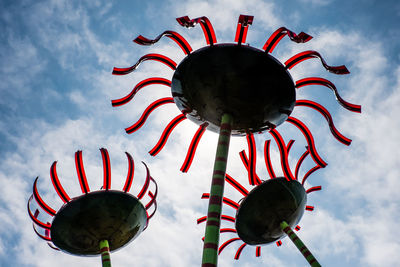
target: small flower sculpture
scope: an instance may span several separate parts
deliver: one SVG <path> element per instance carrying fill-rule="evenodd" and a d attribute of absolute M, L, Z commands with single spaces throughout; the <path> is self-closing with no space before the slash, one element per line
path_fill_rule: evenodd
<path fill-rule="evenodd" d="M 78 178 L 83 195 L 72 198 L 65 191 L 58 178 L 56 168 L 57 160 L 53 163 L 50 169 L 50 176 L 55 190 L 60 198 L 65 204 L 57 211 L 48 205 L 39 194 L 37 187 L 38 178 L 35 179 L 33 186 L 33 193 L 28 202 L 28 213 L 33 222 L 33 229 L 38 236 L 48 242 L 49 246 L 54 249 L 81 256 L 91 256 L 101 254 L 103 266 L 111 266 L 109 252 L 120 248 L 137 237 L 140 233 L 146 229 L 149 221 L 156 211 L 157 185 L 144 162 L 147 174 L 145 182 L 140 192 L 135 196 L 129 193 L 134 175 L 134 162 L 132 156 L 126 152 L 129 166 L 126 181 L 122 190 L 111 190 L 111 168 L 109 154 L 105 148 L 101 148 L 104 175 L 102 189 L 95 191 L 91 191 L 87 181 L 82 159 L 82 151 L 76 151 L 75 156 L 75 163 Z M 52 217 L 52 222 L 46 222 L 39 218 L 42 210 Z M 150 199 L 145 206 L 140 201 L 147 193 Z M 34 198 L 38 207 L 32 211 L 31 204 Z M 151 181 L 154 185 L 154 193 L 149 190 Z M 152 214 L 147 212 L 153 208 Z"/>

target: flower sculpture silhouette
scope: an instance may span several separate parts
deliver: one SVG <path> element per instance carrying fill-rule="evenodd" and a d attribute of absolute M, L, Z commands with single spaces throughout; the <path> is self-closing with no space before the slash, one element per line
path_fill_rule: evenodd
<path fill-rule="evenodd" d="M 38 178 L 35 179 L 33 186 L 33 193 L 28 202 L 28 213 L 33 222 L 33 229 L 38 236 L 47 242 L 51 248 L 75 255 L 88 256 L 102 254 L 103 262 L 110 261 L 109 252 L 120 248 L 137 237 L 140 233 L 146 229 L 149 221 L 156 211 L 157 185 L 144 162 L 147 174 L 144 185 L 136 196 L 129 193 L 134 178 L 134 162 L 132 156 L 126 152 L 129 166 L 126 181 L 122 190 L 111 190 L 111 166 L 108 152 L 105 148 L 100 148 L 104 173 L 102 190 L 91 191 L 87 181 L 82 158 L 82 151 L 76 151 L 75 156 L 75 164 L 82 195 L 72 198 L 65 191 L 59 180 L 56 169 L 57 161 L 53 163 L 50 169 L 50 177 L 55 190 L 60 198 L 65 204 L 57 211 L 48 205 L 39 194 L 37 187 Z M 52 223 L 43 221 L 40 217 L 41 210 L 52 217 Z M 148 204 L 144 205 L 140 201 L 147 194 L 149 198 Z M 38 207 L 32 211 L 31 204 L 34 198 Z M 154 185 L 154 192 L 149 190 L 151 181 Z M 148 210 L 153 210 L 149 215 Z"/>

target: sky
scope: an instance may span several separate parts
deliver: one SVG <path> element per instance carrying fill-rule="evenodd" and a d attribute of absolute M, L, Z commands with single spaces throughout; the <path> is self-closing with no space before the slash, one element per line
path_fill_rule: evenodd
<path fill-rule="evenodd" d="M 156 143 L 164 128 L 180 112 L 175 105 L 169 104 L 154 110 L 141 130 L 129 135 L 123 130 L 138 120 L 145 108 L 156 99 L 171 96 L 169 87 L 153 85 L 143 89 L 127 105 L 112 108 L 110 101 L 124 96 L 141 80 L 151 77 L 171 78 L 174 72 L 158 62 L 145 62 L 134 72 L 125 76 L 111 76 L 113 66 L 126 67 L 132 65 L 145 53 L 161 53 L 179 63 L 185 56 L 177 45 L 166 37 L 152 47 L 139 46 L 131 41 L 140 34 L 152 39 L 165 30 L 174 30 L 184 36 L 195 50 L 206 45 L 200 26 L 189 30 L 179 26 L 175 18 L 187 15 L 191 18 L 207 16 L 213 24 L 219 43 L 233 42 L 239 14 L 254 15 L 254 21 L 248 31 L 247 44 L 260 49 L 271 33 L 283 25 L 297 33 L 304 31 L 314 37 L 306 44 L 296 44 L 285 37 L 271 54 L 282 62 L 296 53 L 306 50 L 317 50 L 330 65 L 346 65 L 351 73 L 347 75 L 336 75 L 326 72 L 319 60 L 314 59 L 303 62 L 290 71 L 294 80 L 314 76 L 322 77 L 333 82 L 345 100 L 362 106 L 362 114 L 348 112 L 337 103 L 331 91 L 321 86 L 310 86 L 297 89 L 297 99 L 309 99 L 324 105 L 330 112 L 337 128 L 354 142 L 348 147 L 334 139 L 324 118 L 315 111 L 297 106 L 291 115 L 303 120 L 313 133 L 318 151 L 329 164 L 308 178 L 305 188 L 321 185 L 323 190 L 309 194 L 307 204 L 315 207 L 314 212 L 306 212 L 299 224 L 302 229 L 297 233 L 323 266 L 396 266 L 400 260 L 400 242 L 396 233 L 400 218 L 400 170 L 400 121 L 397 116 L 400 112 L 400 2 L 365 0 L 357 1 L 311 0 L 285 1 L 191 1 L 55 1 L 5 1 L 0 4 L 0 266 L 100 266 L 100 257 L 77 257 L 53 250 L 34 233 L 26 208 L 35 177 L 39 176 L 38 187 L 42 198 L 56 210 L 62 205 L 50 181 L 49 168 L 56 159 L 61 183 L 71 197 L 81 195 L 74 165 L 74 152 L 81 149 L 90 189 L 100 188 L 102 181 L 102 164 L 99 148 L 106 147 L 111 157 L 112 189 L 120 189 L 124 184 L 128 165 L 124 152 L 128 151 L 134 157 L 136 169 L 132 193 L 138 192 L 145 178 L 145 171 L 140 161 L 146 162 L 159 187 L 158 210 L 145 231 L 130 244 L 112 254 L 113 266 L 200 266 L 204 225 L 197 225 L 196 219 L 206 215 L 207 201 L 201 199 L 201 194 L 209 191 L 217 134 L 205 131 L 188 174 L 179 172 L 191 140 L 198 127 L 188 119 L 176 127 L 163 150 L 154 158 L 147 153 Z M 232 259 L 241 242 L 232 243 L 219 256 L 219 266 L 307 266 L 307 263 L 287 237 L 281 247 L 271 244 L 262 247 L 260 259 L 255 257 L 255 249 L 249 246 L 245 248 L 239 261 Z M 244 137 L 232 137 L 227 172 L 248 189 L 247 173 L 240 160 L 238 152 L 248 148 Z M 272 138 L 272 161 L 276 173 L 282 176 L 278 149 L 269 132 L 255 135 L 257 147 L 257 171 L 262 180 L 269 179 L 263 157 L 263 142 Z M 278 128 L 285 140 L 296 139 L 289 158 L 290 165 L 294 167 L 306 144 L 302 135 L 291 124 L 285 123 Z M 224 195 L 238 202 L 242 196 L 227 184 Z M 300 176 L 315 165 L 308 158 L 300 171 Z M 223 207 L 223 213 L 234 216 L 233 208 Z M 221 234 L 221 242 L 236 236 L 232 234 Z M 222 227 L 233 227 L 227 223 Z"/>

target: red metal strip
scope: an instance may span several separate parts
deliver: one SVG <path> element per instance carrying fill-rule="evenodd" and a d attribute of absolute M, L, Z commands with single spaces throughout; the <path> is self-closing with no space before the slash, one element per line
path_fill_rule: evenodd
<path fill-rule="evenodd" d="M 301 228 L 298 224 L 295 228 L 296 231 L 299 231 Z"/>
<path fill-rule="evenodd" d="M 314 206 L 307 206 L 306 205 L 305 210 L 309 211 L 313 211 L 314 210 Z"/>
<path fill-rule="evenodd" d="M 134 161 L 131 155 L 127 152 L 124 153 L 126 154 L 128 161 L 128 172 L 124 187 L 123 186 L 123 190 L 125 193 L 129 192 L 130 189 L 133 181 L 134 173 Z"/>
<path fill-rule="evenodd" d="M 327 166 L 327 163 L 324 161 L 322 159 L 317 152 L 312 134 L 311 133 L 304 123 L 303 123 L 299 120 L 293 117 L 290 117 L 286 120 L 296 126 L 302 133 L 306 139 L 307 141 L 311 157 L 312 157 L 316 164 L 322 167 L 323 168 Z"/>
<path fill-rule="evenodd" d="M 103 189 L 108 190 L 110 189 L 111 185 L 111 168 L 109 155 L 107 149 L 103 148 L 102 148 L 99 150 L 101 151 L 103 166 Z"/>
<path fill-rule="evenodd" d="M 111 102 L 113 107 L 120 106 L 125 104 L 132 100 L 133 98 L 140 89 L 149 85 L 157 84 L 164 85 L 170 87 L 171 87 L 171 82 L 170 80 L 158 77 L 153 77 L 144 80 L 138 83 L 128 95 L 119 99 L 113 100 Z"/>
<path fill-rule="evenodd" d="M 147 216 L 147 220 L 149 221 L 154 215 L 157 209 L 157 206 L 156 195 L 154 195 L 150 192 L 147 194 L 151 197 L 149 198 L 152 198 L 153 202 L 152 204 L 154 204 L 154 208 L 153 212 L 149 215 L 148 213 Z"/>
<path fill-rule="evenodd" d="M 315 51 L 309 50 L 310 51 L 305 51 L 297 54 L 292 57 L 285 62 L 285 64 L 286 68 L 290 69 L 292 68 L 299 63 L 305 60 L 313 58 L 318 58 L 322 61 L 321 62 L 325 69 L 332 73 L 337 74 L 348 74 L 350 73 L 347 68 L 343 65 L 339 66 L 331 66 L 327 65 L 325 61 L 319 53 Z"/>
<path fill-rule="evenodd" d="M 251 185 L 255 185 L 256 183 L 256 148 L 255 144 L 254 135 L 251 133 L 247 133 L 246 135 L 247 145 L 248 143 L 249 156 L 248 173 L 249 181 Z"/>
<path fill-rule="evenodd" d="M 238 182 L 228 174 L 226 173 L 225 177 L 227 182 L 232 186 L 239 192 L 244 196 L 247 196 L 248 194 L 248 190 L 245 188 Z"/>
<path fill-rule="evenodd" d="M 162 98 L 155 101 L 149 105 L 143 113 L 141 117 L 136 123 L 129 127 L 125 129 L 126 133 L 130 134 L 140 129 L 143 125 L 152 111 L 162 105 L 169 103 L 174 103 L 174 102 L 173 98 L 169 97 L 165 97 L 167 98 Z"/>
<path fill-rule="evenodd" d="M 273 169 L 270 154 L 270 144 L 271 140 L 266 140 L 264 146 L 264 158 L 267 170 L 271 179 L 276 178 L 276 176 Z"/>
<path fill-rule="evenodd" d="M 304 106 L 312 108 L 320 113 L 327 121 L 331 132 L 334 137 L 339 141 L 345 145 L 349 146 L 350 145 L 352 140 L 342 135 L 336 128 L 333 122 L 332 116 L 331 115 L 328 110 L 321 105 L 315 102 L 308 100 L 297 100 L 295 106 Z"/>
<path fill-rule="evenodd" d="M 70 198 L 63 188 L 60 182 L 57 174 L 56 167 L 57 161 L 54 161 L 50 169 L 50 175 L 53 186 L 55 189 L 61 200 L 65 203 L 69 202 L 70 200 Z"/>
<path fill-rule="evenodd" d="M 37 186 L 38 177 L 37 177 L 34 182 L 33 187 L 33 194 L 36 201 L 42 209 L 50 215 L 53 216 L 56 214 L 56 211 L 49 206 L 43 200 L 40 196 L 38 191 Z"/>
<path fill-rule="evenodd" d="M 149 186 L 149 184 L 151 179 L 150 172 L 147 166 L 144 162 L 142 162 L 144 165 L 146 169 L 146 177 L 145 182 L 139 194 L 137 195 L 138 199 L 144 198 L 143 197 L 147 190 Z"/>
<path fill-rule="evenodd" d="M 35 214 L 36 215 L 32 214 L 30 207 L 30 202 L 32 201 L 33 197 L 33 195 L 32 194 L 28 201 L 27 206 L 28 213 L 33 222 L 39 226 L 45 229 L 49 229 L 51 228 L 51 224 L 49 223 L 45 223 L 36 218 L 39 215 L 38 212 L 35 212 Z"/>
<path fill-rule="evenodd" d="M 218 256 L 223 250 L 223 249 L 231 243 L 235 241 L 242 240 L 239 238 L 233 238 L 231 239 L 230 239 L 224 243 L 219 247 Z"/>
<path fill-rule="evenodd" d="M 171 39 L 177 43 L 186 55 L 191 54 L 189 53 L 193 50 L 192 49 L 190 45 L 186 40 L 186 39 L 176 32 L 172 31 L 164 31 L 164 32 L 152 40 L 144 37 L 140 35 L 135 39 L 132 41 L 140 45 L 151 45 L 157 42 L 164 36 L 165 36 Z"/>
<path fill-rule="evenodd" d="M 314 167 L 307 172 L 304 176 L 301 183 L 302 183 L 303 186 L 305 182 L 309 176 L 317 170 L 321 168 L 321 167 L 317 165 L 317 166 Z"/>
<path fill-rule="evenodd" d="M 156 145 L 149 151 L 149 153 L 151 156 L 155 156 L 162 150 L 166 143 L 171 133 L 176 126 L 181 122 L 186 119 L 186 116 L 183 114 L 181 114 L 177 116 L 167 125 L 162 134 Z"/>
<path fill-rule="evenodd" d="M 185 160 L 180 169 L 180 171 L 184 172 L 185 173 L 188 171 L 192 163 L 196 150 L 200 140 L 206 129 L 208 125 L 208 123 L 205 123 L 201 124 L 193 137 L 186 156 Z"/>
<path fill-rule="evenodd" d="M 256 257 L 260 257 L 261 255 L 261 247 L 260 246 L 256 246 Z"/>
<path fill-rule="evenodd" d="M 164 55 L 152 53 L 153 54 L 147 54 L 143 56 L 132 66 L 126 68 L 122 68 L 114 67 L 113 70 L 112 74 L 115 75 L 125 75 L 130 73 L 136 69 L 143 61 L 152 60 L 160 62 L 166 65 L 172 69 L 173 70 L 175 70 L 177 65 L 173 60 L 168 57 L 164 56 Z"/>
<path fill-rule="evenodd" d="M 247 157 L 246 152 L 244 150 L 239 153 L 239 154 L 243 164 L 248 172 L 248 173 L 250 172 L 249 161 Z M 260 178 L 258 176 L 256 172 L 255 175 L 257 185 L 261 184 L 262 182 Z M 251 182 L 249 178 L 249 184 L 252 185 L 250 182 Z"/>
<path fill-rule="evenodd" d="M 239 43 L 237 44 L 240 45 L 246 42 L 246 39 L 248 30 L 248 26 L 252 24 L 254 17 L 255 16 L 241 15 L 240 14 L 238 21 L 237 29 L 236 31 L 235 38 L 235 42 Z"/>
<path fill-rule="evenodd" d="M 189 28 L 189 27 L 193 27 L 197 24 L 199 23 L 202 28 L 207 44 L 210 45 L 217 43 L 217 42 L 214 30 L 208 18 L 204 16 L 199 18 L 191 19 L 187 16 L 186 16 L 175 19 L 177 20 L 177 21 L 181 26 Z"/>
<path fill-rule="evenodd" d="M 84 193 L 86 194 L 90 192 L 90 189 L 88 184 L 87 181 L 85 172 L 82 159 L 82 151 L 78 150 L 75 154 L 75 162 L 77 174 L 81 189 L 82 193 Z"/>
<path fill-rule="evenodd" d="M 323 188 L 320 186 L 315 186 L 313 187 L 312 187 L 306 190 L 306 192 L 307 194 L 312 192 L 321 190 Z"/>
<path fill-rule="evenodd" d="M 40 238 L 46 241 L 50 241 L 51 243 L 51 238 L 40 234 L 37 230 L 34 224 L 32 224 L 34 231 Z"/>
<path fill-rule="evenodd" d="M 340 96 L 335 85 L 331 82 L 328 80 L 322 78 L 316 77 L 309 77 L 311 78 L 307 78 L 296 81 L 296 88 L 299 88 L 304 86 L 313 85 L 321 85 L 326 87 L 330 89 L 334 92 L 336 99 L 339 103 L 341 105 L 348 110 L 354 112 L 361 113 L 361 106 L 359 105 L 353 104 L 346 101 Z"/>
<path fill-rule="evenodd" d="M 155 186 L 155 191 L 154 195 L 153 193 L 149 191 L 148 195 L 150 196 L 151 200 L 147 203 L 145 207 L 146 209 L 146 210 L 150 208 L 154 203 L 155 205 L 157 194 L 158 196 L 158 186 L 155 180 L 150 176 L 151 183 L 152 182 L 153 182 Z"/>
<path fill-rule="evenodd" d="M 288 161 L 288 156 L 286 146 L 282 137 L 276 129 L 273 129 L 268 132 L 272 135 L 276 142 L 280 151 L 281 161 L 282 170 L 283 170 L 285 177 L 288 181 L 292 180 L 296 180 L 295 179 L 291 171 Z"/>
<path fill-rule="evenodd" d="M 297 181 L 298 180 L 298 176 L 299 170 L 304 160 L 309 154 L 309 150 L 308 146 L 306 146 L 306 150 L 299 159 L 296 165 L 295 173 L 295 177 Z"/>
<path fill-rule="evenodd" d="M 235 229 L 231 228 L 222 228 L 221 230 L 220 228 L 220 233 L 228 233 L 226 232 L 232 233 L 236 233 L 237 231 Z"/>
<path fill-rule="evenodd" d="M 235 255 L 234 259 L 237 260 L 239 259 L 242 252 L 244 248 L 247 244 L 245 243 L 243 243 L 238 249 Z"/>
<path fill-rule="evenodd" d="M 276 242 L 276 244 L 279 248 L 282 244 L 282 241 L 280 240 Z"/>
<path fill-rule="evenodd" d="M 287 153 L 289 156 L 290 150 L 291 148 L 295 141 L 296 140 L 291 139 L 288 143 L 286 147 Z"/>
<path fill-rule="evenodd" d="M 312 36 L 309 35 L 303 32 L 299 33 L 298 35 L 284 27 L 280 27 L 282 28 L 277 29 L 269 38 L 264 45 L 262 49 L 264 50 L 268 53 L 272 53 L 272 52 L 276 46 L 281 40 L 284 36 L 288 35 L 292 42 L 293 41 L 297 43 L 304 43 L 312 39 Z"/>

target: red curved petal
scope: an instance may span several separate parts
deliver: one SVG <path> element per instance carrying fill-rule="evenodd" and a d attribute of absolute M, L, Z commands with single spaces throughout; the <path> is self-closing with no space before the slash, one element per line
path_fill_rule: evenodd
<path fill-rule="evenodd" d="M 171 85 L 171 81 L 163 78 L 157 77 L 153 77 L 144 80 L 138 83 L 128 95 L 119 99 L 113 100 L 111 101 L 113 107 L 120 106 L 125 104 L 132 100 L 136 93 L 141 89 L 146 86 L 156 84 L 164 85 L 170 87 Z"/>
<path fill-rule="evenodd" d="M 141 45 L 151 45 L 157 42 L 164 36 L 165 36 L 171 39 L 177 43 L 186 55 L 191 53 L 192 49 L 190 45 L 186 40 L 186 39 L 176 32 L 172 31 L 164 31 L 163 33 L 158 36 L 154 39 L 151 40 L 140 35 L 135 39 L 133 41 L 138 44 Z"/>
<path fill-rule="evenodd" d="M 334 92 L 336 99 L 339 103 L 341 105 L 348 110 L 354 112 L 361 113 L 361 106 L 359 105 L 353 104 L 348 102 L 341 98 L 334 84 L 328 80 L 322 78 L 316 77 L 311 77 L 307 78 L 296 81 L 296 88 L 299 88 L 304 86 L 313 85 L 321 85 L 326 87 L 330 89 Z"/>
<path fill-rule="evenodd" d="M 183 114 L 181 114 L 177 116 L 167 125 L 162 134 L 156 145 L 149 151 L 149 153 L 151 156 L 155 156 L 162 150 L 166 143 L 171 133 L 176 126 L 181 122 L 186 119 L 186 116 Z"/>
<path fill-rule="evenodd" d="M 236 31 L 235 38 L 235 42 L 236 42 L 240 45 L 246 42 L 246 39 L 248 30 L 248 26 L 252 24 L 254 17 L 255 16 L 241 15 L 240 14 L 238 21 L 237 29 Z"/>
<path fill-rule="evenodd" d="M 296 126 L 302 133 L 306 139 L 308 144 L 309 149 L 311 156 L 317 165 L 321 166 L 322 168 L 326 167 L 327 163 L 324 161 L 322 159 L 317 152 L 315 146 L 314 140 L 312 135 L 308 128 L 299 120 L 293 117 L 290 117 L 286 120 Z"/>
<path fill-rule="evenodd" d="M 280 151 L 281 159 L 281 163 L 282 169 L 284 173 L 285 177 L 288 181 L 292 180 L 296 180 L 295 179 L 291 171 L 288 161 L 288 156 L 286 146 L 284 142 L 282 137 L 276 129 L 273 129 L 268 132 L 272 135 L 276 142 Z"/>
<path fill-rule="evenodd" d="M 37 211 L 34 216 L 34 213 L 33 215 L 30 209 L 30 202 L 31 202 L 33 198 L 33 194 L 29 199 L 27 205 L 27 207 L 28 213 L 33 222 L 39 226 L 45 229 L 49 229 L 51 228 L 51 224 L 49 223 L 45 223 L 37 219 L 38 213 L 39 215 L 38 209 Z"/>
<path fill-rule="evenodd" d="M 247 196 L 248 194 L 248 190 L 245 188 L 238 182 L 228 174 L 226 172 L 226 176 L 225 177 L 227 182 L 232 186 L 239 192 L 244 196 Z"/>
<path fill-rule="evenodd" d="M 331 66 L 327 65 L 325 61 L 319 53 L 315 51 L 309 50 L 310 51 L 305 51 L 297 54 L 292 57 L 285 62 L 285 64 L 286 68 L 290 69 L 299 63 L 305 60 L 313 58 L 318 58 L 322 61 L 321 62 L 325 69 L 332 73 L 337 74 L 348 74 L 350 73 L 347 68 L 343 65 L 339 66 Z"/>
<path fill-rule="evenodd" d="M 271 160 L 270 155 L 270 144 L 271 140 L 266 140 L 264 146 L 264 158 L 267 170 L 271 179 L 276 178 L 276 176 L 273 169 Z"/>
<path fill-rule="evenodd" d="M 306 192 L 307 194 L 312 192 L 321 190 L 323 188 L 320 186 L 315 186 L 313 187 L 312 187 L 306 190 Z"/>
<path fill-rule="evenodd" d="M 136 69 L 143 61 L 152 60 L 154 60 L 162 63 L 166 65 L 172 69 L 173 70 L 175 70 L 177 65 L 173 60 L 168 57 L 164 56 L 164 55 L 152 53 L 153 54 L 147 54 L 143 56 L 132 66 L 126 68 L 122 68 L 114 67 L 113 70 L 112 74 L 115 75 L 125 75 L 130 73 Z"/>
<path fill-rule="evenodd" d="M 307 146 L 306 149 L 306 150 L 299 159 L 296 165 L 295 173 L 295 177 L 297 181 L 298 179 L 298 173 L 301 166 L 305 158 L 309 155 L 309 150 Z"/>
<path fill-rule="evenodd" d="M 233 238 L 231 239 L 230 239 L 224 243 L 219 247 L 218 256 L 223 250 L 223 249 L 231 243 L 235 241 L 242 240 L 239 238 Z"/>
<path fill-rule="evenodd" d="M 146 177 L 145 182 L 141 190 L 137 196 L 139 200 L 140 199 L 143 198 L 143 197 L 147 190 L 149 186 L 151 178 L 149 169 L 148 169 L 147 165 L 143 162 L 142 162 L 144 165 L 146 169 Z"/>
<path fill-rule="evenodd" d="M 200 23 L 200 27 L 201 26 L 206 39 L 207 44 L 210 45 L 217 43 L 217 42 L 214 30 L 208 18 L 204 16 L 199 18 L 191 19 L 187 16 L 186 16 L 175 19 L 177 20 L 177 21 L 181 26 L 189 28 L 189 27 L 193 27 L 197 24 Z"/>
<path fill-rule="evenodd" d="M 124 187 L 123 186 L 123 190 L 126 194 L 127 191 L 128 193 L 130 189 L 133 181 L 134 173 L 134 162 L 132 156 L 127 152 L 124 153 L 126 154 L 128 161 L 128 172 Z"/>
<path fill-rule="evenodd" d="M 239 154 L 243 164 L 245 167 L 248 173 L 250 172 L 250 164 L 245 151 L 244 150 L 239 153 Z M 261 179 L 258 176 L 256 172 L 255 174 L 256 184 L 258 185 L 262 183 Z M 250 179 L 249 180 L 249 184 L 252 185 Z M 250 175 L 249 176 L 250 178 Z"/>
<path fill-rule="evenodd" d="M 136 123 L 129 127 L 125 129 L 126 133 L 130 134 L 136 131 L 142 127 L 145 122 L 152 111 L 158 107 L 165 104 L 170 103 L 174 103 L 174 102 L 173 98 L 169 97 L 165 98 L 162 98 L 155 101 L 148 106 L 144 112 L 141 117 Z"/>
<path fill-rule="evenodd" d="M 70 198 L 63 188 L 60 182 L 57 174 L 56 167 L 57 161 L 54 161 L 50 169 L 50 175 L 53 186 L 55 189 L 61 200 L 65 203 L 69 202 L 70 200 Z"/>
<path fill-rule="evenodd" d="M 205 131 L 207 126 L 208 126 L 208 123 L 202 123 L 204 124 L 200 125 L 197 131 L 193 137 L 186 156 L 185 160 L 180 169 L 183 172 L 187 172 L 189 169 L 192 163 L 197 147 L 201 139 L 201 138 Z"/>
<path fill-rule="evenodd" d="M 38 177 L 37 177 L 34 182 L 33 187 L 33 194 L 36 201 L 42 209 L 50 215 L 53 216 L 56 214 L 56 211 L 49 206 L 48 206 L 46 202 L 44 202 L 42 198 L 41 198 L 37 189 L 37 185 Z"/>
<path fill-rule="evenodd" d="M 307 172 L 304 176 L 301 183 L 302 183 L 303 186 L 305 182 L 309 176 L 317 170 L 321 168 L 321 167 L 317 165 L 317 166 L 314 167 Z"/>
<path fill-rule="evenodd" d="M 288 35 L 289 38 L 293 41 L 297 43 L 304 43 L 312 39 L 312 36 L 309 35 L 303 32 L 299 33 L 298 35 L 284 27 L 280 27 L 282 28 L 277 29 L 269 38 L 264 45 L 262 49 L 266 51 L 268 53 L 272 53 L 272 52 L 276 46 L 284 36 Z"/>
<path fill-rule="evenodd" d="M 334 137 L 339 141 L 344 144 L 348 146 L 350 145 L 352 140 L 342 135 L 336 128 L 333 122 L 332 116 L 331 115 L 328 110 L 321 105 L 315 102 L 308 100 L 297 100 L 295 106 L 304 106 L 312 108 L 320 113 L 327 121 L 331 132 Z"/>
<path fill-rule="evenodd" d="M 242 252 L 244 248 L 247 244 L 245 243 L 243 243 L 238 249 L 235 255 L 234 259 L 237 260 L 239 259 Z"/>
<path fill-rule="evenodd" d="M 109 155 L 107 149 L 103 148 L 101 148 L 100 151 L 101 151 L 103 166 L 103 189 L 108 190 L 110 189 L 111 185 L 111 167 Z"/>
<path fill-rule="evenodd" d="M 82 193 L 84 193 L 86 194 L 90 192 L 90 189 L 88 185 L 86 176 L 83 164 L 82 157 L 82 151 L 78 150 L 75 154 L 75 162 L 77 174 L 81 189 Z"/>

